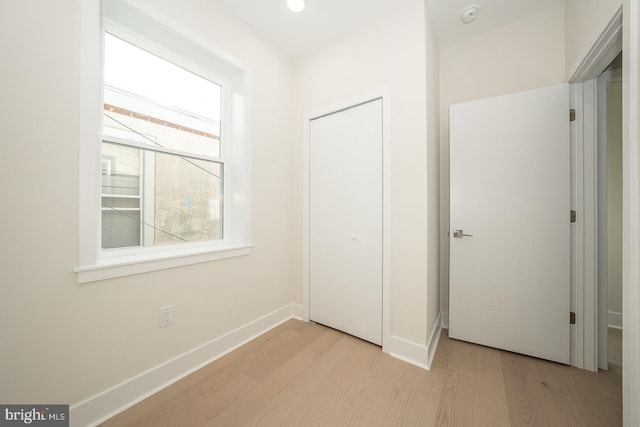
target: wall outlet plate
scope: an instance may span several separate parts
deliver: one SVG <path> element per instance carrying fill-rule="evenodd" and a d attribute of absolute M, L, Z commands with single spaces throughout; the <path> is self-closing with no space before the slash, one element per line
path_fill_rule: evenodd
<path fill-rule="evenodd" d="M 167 305 L 169 306 L 159 307 L 159 326 L 160 328 L 168 326 L 174 324 L 174 305 Z"/>

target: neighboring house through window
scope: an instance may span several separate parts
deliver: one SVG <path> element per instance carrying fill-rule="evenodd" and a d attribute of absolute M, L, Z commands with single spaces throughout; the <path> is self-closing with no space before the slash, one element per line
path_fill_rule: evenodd
<path fill-rule="evenodd" d="M 150 53 L 106 31 L 104 42 L 104 105 L 102 159 L 103 165 L 108 162 L 110 168 L 102 170 L 101 249 L 161 245 L 222 239 L 224 176 L 224 161 L 221 155 L 221 108 L 224 91 L 223 84 L 199 75 Z"/>
<path fill-rule="evenodd" d="M 184 35 L 182 30 L 162 24 L 162 19 L 135 8 L 125 0 L 88 0 L 83 12 L 85 37 L 83 45 L 83 110 L 96 111 L 93 105 L 100 102 L 102 117 L 88 117 L 81 125 L 81 186 L 80 190 L 81 242 L 79 281 L 84 282 L 250 253 L 249 148 L 247 122 L 248 111 L 246 71 L 209 46 Z M 92 77 L 90 64 L 98 58 L 102 65 L 98 79 Z M 102 46 L 99 59 L 90 47 L 92 40 Z M 95 84 L 99 80 L 101 89 L 97 94 Z M 91 181 L 93 185 L 82 183 L 83 178 Z M 96 26 L 96 10 L 101 14 Z M 88 166 L 87 161 L 100 158 Z"/>

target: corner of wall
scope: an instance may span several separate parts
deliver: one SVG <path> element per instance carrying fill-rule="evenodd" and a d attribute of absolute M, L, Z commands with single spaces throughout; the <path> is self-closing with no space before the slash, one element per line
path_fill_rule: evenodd
<path fill-rule="evenodd" d="M 396 336 L 390 336 L 389 354 L 393 357 L 424 369 L 430 370 L 435 356 L 442 328 L 440 315 L 439 314 L 432 329 L 426 345 L 417 344 Z"/>
<path fill-rule="evenodd" d="M 297 304 L 289 304 L 281 308 L 244 325 L 232 331 L 122 382 L 70 407 L 70 418 L 72 426 L 95 426 L 109 419 L 203 367 L 211 363 L 270 330 L 291 319 L 301 319 L 302 307 Z"/>

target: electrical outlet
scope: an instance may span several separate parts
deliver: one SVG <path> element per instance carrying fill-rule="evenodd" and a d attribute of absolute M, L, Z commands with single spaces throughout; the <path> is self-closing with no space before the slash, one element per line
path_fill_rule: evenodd
<path fill-rule="evenodd" d="M 169 306 L 159 307 L 159 326 L 160 328 L 168 326 L 174 324 L 174 305 L 167 305 Z"/>

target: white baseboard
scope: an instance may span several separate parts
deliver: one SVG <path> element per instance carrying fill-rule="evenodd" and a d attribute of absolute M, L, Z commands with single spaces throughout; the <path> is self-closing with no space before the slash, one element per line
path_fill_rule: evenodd
<path fill-rule="evenodd" d="M 406 362 L 427 370 L 429 369 L 428 362 L 428 351 L 427 347 L 422 345 L 411 342 L 399 337 L 390 336 L 389 354 L 393 357 Z"/>
<path fill-rule="evenodd" d="M 441 325 L 443 329 L 449 329 L 449 313 L 444 311 L 442 311 L 441 314 Z"/>
<path fill-rule="evenodd" d="M 430 369 L 436 352 L 439 341 L 440 336 L 442 329 L 442 321 L 441 323 L 442 316 L 440 313 L 437 318 L 432 331 L 429 339 L 427 343 L 428 355 L 428 364 L 427 362 L 428 369 Z"/>
<path fill-rule="evenodd" d="M 273 312 L 253 321 L 170 360 L 148 370 L 81 402 L 71 406 L 70 411 L 70 426 L 95 426 L 125 410 L 201 368 L 218 359 L 259 336 L 292 318 L 301 319 L 302 315 L 302 307 L 297 304 L 289 304 Z"/>
<path fill-rule="evenodd" d="M 441 324 L 441 315 L 439 314 L 426 346 L 412 342 L 399 337 L 393 336 L 390 337 L 389 354 L 393 357 L 424 369 L 429 370 L 435 355 L 440 335 L 442 329 Z"/>
<path fill-rule="evenodd" d="M 618 329 L 622 329 L 623 321 L 622 313 L 620 313 L 609 311 L 608 314 L 608 326 L 612 328 Z"/>

